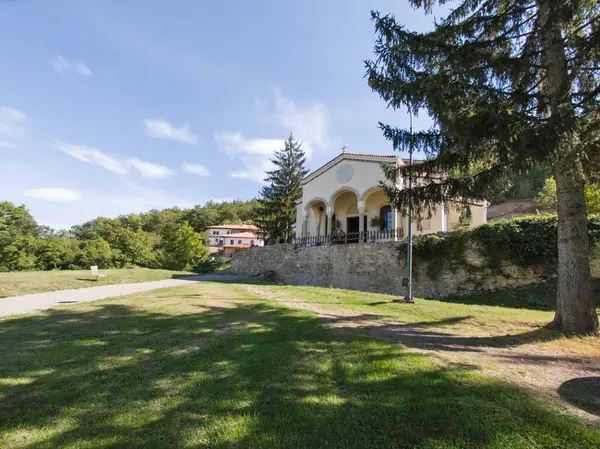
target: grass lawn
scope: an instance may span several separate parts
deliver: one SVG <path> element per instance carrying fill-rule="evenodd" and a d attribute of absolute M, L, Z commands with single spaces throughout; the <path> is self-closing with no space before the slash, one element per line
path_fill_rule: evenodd
<path fill-rule="evenodd" d="M 382 342 L 359 334 L 326 328 L 312 312 L 290 309 L 262 299 L 240 284 L 198 284 L 53 309 L 45 313 L 0 320 L 0 448 L 115 448 L 119 447 L 164 448 L 174 447 L 241 448 L 600 448 L 600 429 L 586 426 L 583 422 L 515 387 L 481 375 L 466 365 L 443 365 L 428 356 L 414 352 L 401 345 Z M 303 297 L 307 293 L 301 288 L 290 294 Z"/>
<path fill-rule="evenodd" d="M 547 311 L 548 288 L 539 286 L 518 290 L 530 303 L 544 303 L 543 310 L 523 308 L 515 308 L 517 301 L 515 291 L 497 292 L 468 297 L 439 300 L 431 300 L 417 299 L 414 305 L 391 303 L 396 297 L 389 295 L 328 288 L 276 285 L 252 279 L 246 279 L 242 281 L 248 290 L 274 298 L 311 304 L 321 310 L 345 310 L 360 314 L 360 318 L 371 320 L 380 320 L 393 319 L 424 330 L 452 331 L 452 333 L 475 338 L 480 337 L 479 344 L 492 346 L 521 345 L 533 342 L 548 341 L 546 345 L 566 349 L 570 348 L 576 353 L 600 357 L 600 339 L 596 337 L 565 338 L 544 327 L 553 320 L 554 312 Z M 509 303 L 507 308 L 496 305 L 483 305 L 487 302 L 493 304 L 500 302 Z M 255 291 L 250 283 L 256 285 Z"/>
<path fill-rule="evenodd" d="M 141 282 L 168 279 L 178 275 L 193 274 L 182 272 L 176 272 L 169 270 L 158 270 L 143 268 L 133 268 L 131 269 L 114 269 L 100 270 L 100 272 L 109 275 L 97 281 L 91 275 L 89 270 L 61 271 L 12 272 L 8 273 L 0 273 L 0 298 L 41 292 L 90 287 L 99 285 Z"/>

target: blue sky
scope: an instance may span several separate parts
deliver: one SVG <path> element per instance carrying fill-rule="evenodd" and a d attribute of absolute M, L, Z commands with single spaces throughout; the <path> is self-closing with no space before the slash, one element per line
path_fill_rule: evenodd
<path fill-rule="evenodd" d="M 201 2 L 196 0 L 52 0 L 15 0 L 0 3 L 0 53 L 3 59 L 0 80 L 0 199 L 27 204 L 37 221 L 61 229 L 93 218 L 174 206 L 189 207 L 212 200 L 256 197 L 270 155 L 292 131 L 303 142 L 312 170 L 338 154 L 345 143 L 350 151 L 388 153 L 392 151 L 377 127 L 378 120 L 402 126 L 408 123 L 404 113 L 389 111 L 365 81 L 363 59 L 371 57 L 375 38 L 369 12 L 372 8 L 393 13 L 413 30 L 427 29 L 433 18 L 413 9 L 403 0 L 352 2 L 338 0 L 244 1 Z M 415 127 L 428 126 L 428 119 L 420 116 Z"/>

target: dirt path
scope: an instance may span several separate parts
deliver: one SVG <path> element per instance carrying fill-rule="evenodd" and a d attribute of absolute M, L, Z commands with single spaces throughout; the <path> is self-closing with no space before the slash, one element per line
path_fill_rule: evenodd
<path fill-rule="evenodd" d="M 562 400 L 558 392 L 565 382 L 575 379 L 600 377 L 600 362 L 598 358 L 578 356 L 553 349 L 541 348 L 531 344 L 523 346 L 509 346 L 499 338 L 498 345 L 490 346 L 490 338 L 472 337 L 453 333 L 451 329 L 443 328 L 421 327 L 389 319 L 372 320 L 364 318 L 362 314 L 346 309 L 334 306 L 323 308 L 319 305 L 281 296 L 255 285 L 242 286 L 251 293 L 293 308 L 308 310 L 317 313 L 325 324 L 332 328 L 355 329 L 377 338 L 401 343 L 416 352 L 425 353 L 446 365 L 454 365 L 477 370 L 486 375 L 497 377 L 516 385 L 533 391 L 553 401 L 592 422 L 600 423 L 600 417 L 573 406 Z M 596 391 L 595 399 L 600 407 L 600 391 Z"/>

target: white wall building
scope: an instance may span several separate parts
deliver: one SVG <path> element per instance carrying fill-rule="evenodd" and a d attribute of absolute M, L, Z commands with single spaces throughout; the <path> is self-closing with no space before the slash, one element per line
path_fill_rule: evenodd
<path fill-rule="evenodd" d="M 348 235 L 356 235 L 357 241 L 359 233 L 384 230 L 395 230 L 393 239 L 399 239 L 407 235 L 408 225 L 408 217 L 391 207 L 387 197 L 378 184 L 385 179 L 381 163 L 393 163 L 408 166 L 408 162 L 394 155 L 382 155 L 344 152 L 304 178 L 302 182 L 303 191 L 302 198 L 297 205 L 296 236 L 301 237 L 324 236 L 330 234 L 333 228 L 335 233 L 342 231 Z M 413 218 L 413 235 L 451 231 L 459 221 L 462 211 L 453 204 L 441 204 L 433 210 L 431 218 L 421 216 L 420 227 L 417 223 L 418 217 Z M 487 222 L 487 201 L 471 201 L 469 205 L 471 216 L 470 225 L 474 227 Z M 372 217 L 381 217 L 380 224 L 376 227 L 371 224 Z M 398 179 L 398 188 L 403 188 L 408 180 Z"/>
<path fill-rule="evenodd" d="M 230 225 L 208 226 L 209 240 L 209 246 L 217 249 L 226 245 L 237 245 L 241 244 L 253 246 L 264 246 L 264 241 L 257 234 L 260 229 L 253 225 L 241 224 L 243 225 Z"/>

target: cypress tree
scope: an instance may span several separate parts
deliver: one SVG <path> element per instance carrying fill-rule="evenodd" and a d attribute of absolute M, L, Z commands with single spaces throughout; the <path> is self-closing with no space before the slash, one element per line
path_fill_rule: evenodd
<path fill-rule="evenodd" d="M 413 134 L 414 147 L 429 156 L 426 163 L 413 167 L 415 175 L 423 178 L 424 183 L 413 190 L 414 207 L 425 209 L 451 199 L 484 198 L 497 183 L 511 174 L 526 171 L 539 164 L 550 166 L 556 181 L 558 205 L 558 252 L 557 309 L 552 325 L 568 333 L 598 333 L 598 319 L 594 304 L 589 264 L 589 242 L 584 186 L 597 178 L 600 150 L 600 7 L 597 0 L 460 0 L 447 17 L 436 22 L 432 31 L 421 33 L 409 31 L 391 15 L 372 13 L 377 35 L 374 60 L 366 61 L 368 84 L 394 109 L 408 108 L 413 114 L 425 110 L 434 120 L 432 129 Z M 380 123 L 384 134 L 399 152 L 405 150 L 411 141 L 410 132 Z M 388 181 L 385 188 L 396 207 L 405 208 L 408 200 L 408 193 Z M 433 6 L 446 4 L 448 0 L 408 0 L 411 5 L 431 14 Z M 392 180 L 408 172 L 406 167 L 386 168 L 386 176 Z"/>
<path fill-rule="evenodd" d="M 273 240 L 277 242 L 290 242 L 292 238 L 292 226 L 296 221 L 296 202 L 302 196 L 301 180 L 308 172 L 305 167 L 306 157 L 301 145 L 291 133 L 285 144 L 284 149 L 277 151 L 272 161 L 275 167 L 273 170 L 265 172 L 267 176 L 265 180 L 268 184 L 261 189 L 259 205 L 255 222 L 260 228 L 264 238 Z"/>

